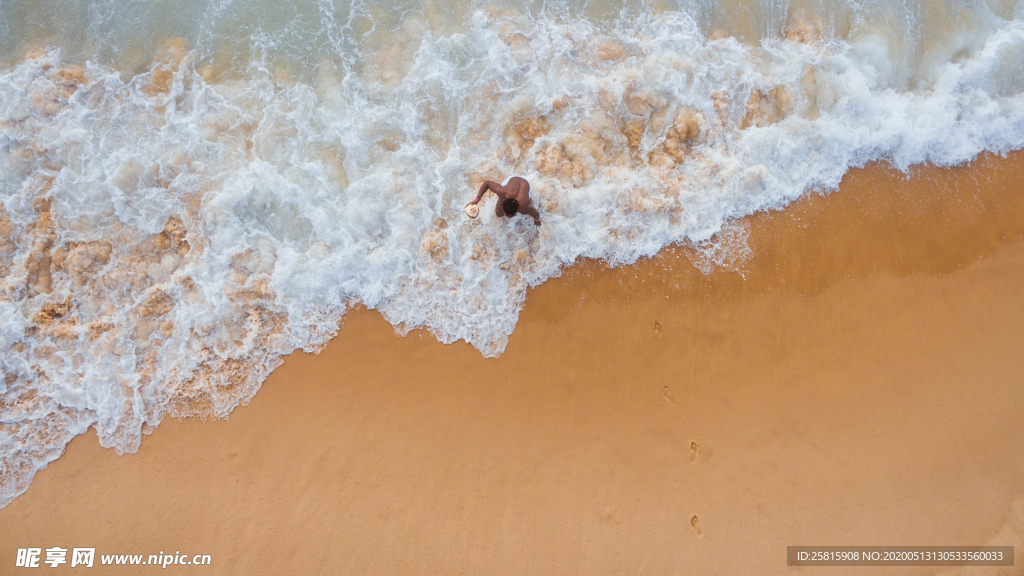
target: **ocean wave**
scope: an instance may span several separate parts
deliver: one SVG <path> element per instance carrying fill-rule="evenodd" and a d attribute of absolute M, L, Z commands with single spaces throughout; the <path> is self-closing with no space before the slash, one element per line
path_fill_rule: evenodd
<path fill-rule="evenodd" d="M 179 39 L 166 42 L 139 74 L 92 61 L 73 65 L 56 49 L 34 51 L 0 76 L 0 368 L 0 507 L 25 490 L 35 472 L 60 455 L 69 440 L 93 426 L 103 446 L 130 453 L 165 416 L 222 417 L 252 397 L 283 356 L 297 349 L 317 350 L 336 333 L 344 312 L 357 303 L 379 311 L 402 333 L 425 326 L 443 343 L 464 339 L 489 357 L 503 352 L 529 288 L 549 279 L 582 256 L 625 265 L 677 242 L 701 246 L 700 269 L 734 265 L 749 256 L 743 229 L 730 222 L 758 211 L 781 208 L 810 190 L 833 190 L 849 168 L 882 159 L 904 169 L 915 163 L 959 164 L 984 151 L 1001 153 L 1024 146 L 1024 24 L 1002 19 L 972 48 L 934 66 L 907 86 L 883 36 L 828 37 L 813 20 L 792 20 L 782 35 L 753 44 L 711 33 L 684 11 L 623 15 L 608 26 L 570 18 L 477 9 L 457 32 L 435 33 L 428 17 L 408 17 L 398 30 L 368 31 L 357 58 L 326 58 L 290 70 L 260 50 L 238 70 L 220 69 Z M 467 219 L 461 210 L 484 179 L 501 180 L 512 174 L 528 178 L 544 224 L 493 216 L 489 197 L 478 219 Z"/>

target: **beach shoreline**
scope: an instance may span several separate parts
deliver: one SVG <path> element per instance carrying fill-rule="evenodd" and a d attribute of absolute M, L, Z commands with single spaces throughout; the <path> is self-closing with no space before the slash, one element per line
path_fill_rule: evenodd
<path fill-rule="evenodd" d="M 1024 153 L 1004 157 L 984 155 L 967 168 L 915 167 L 909 177 L 881 164 L 850 171 L 834 194 L 809 195 L 780 211 L 754 214 L 734 229 L 752 255 L 701 273 L 702 253 L 678 246 L 630 266 L 609 269 L 599 262 L 581 262 L 531 291 L 504 355 L 488 360 L 464 341 L 444 346 L 422 329 L 401 337 L 374 311 L 359 309 L 346 315 L 337 335 L 318 356 L 297 351 L 272 373 L 249 406 L 237 408 L 228 421 L 164 421 L 136 453 L 122 457 L 99 447 L 93 430 L 71 442 L 62 457 L 38 473 L 30 489 L 0 512 L 0 562 L 11 567 L 17 547 L 97 547 L 97 553 L 138 554 L 178 551 L 212 555 L 211 567 L 167 567 L 183 573 L 326 573 L 649 574 L 784 573 L 786 545 L 981 545 L 1001 535 L 1021 543 L 1011 508 L 1024 494 L 1024 376 L 1024 194 Z M 879 574 L 934 574 L 935 568 L 872 569 Z M 801 569 L 808 572 L 859 573 L 856 568 Z M 132 573 L 130 567 L 106 567 L 112 573 Z"/>

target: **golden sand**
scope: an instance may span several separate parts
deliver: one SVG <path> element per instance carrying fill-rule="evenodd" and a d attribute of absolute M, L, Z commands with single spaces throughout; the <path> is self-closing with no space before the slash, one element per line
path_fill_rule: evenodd
<path fill-rule="evenodd" d="M 72 442 L 63 457 L 38 474 L 29 491 L 0 512 L 0 572 L 7 573 L 17 547 L 96 547 L 98 554 L 210 553 L 211 567 L 168 567 L 168 574 L 653 574 L 933 574 L 936 568 L 787 568 L 786 545 L 939 545 L 1016 544 L 1024 554 L 1024 478 L 1024 153 L 1007 158 L 985 157 L 969 168 L 918 168 L 910 179 L 883 166 L 852 171 L 836 194 L 806 198 L 784 210 L 747 219 L 752 259 L 705 276 L 693 266 L 697 253 L 678 248 L 636 265 L 612 270 L 588 261 L 532 291 L 504 356 L 488 360 L 464 343 L 445 346 L 420 331 L 401 339 L 375 311 L 348 314 L 338 336 L 320 356 L 296 353 L 271 375 L 251 405 L 235 410 L 230 421 L 167 421 L 132 455 L 121 457 L 99 447 L 93 432 Z M 125 567 L 101 573 L 140 574 L 155 570 Z"/>

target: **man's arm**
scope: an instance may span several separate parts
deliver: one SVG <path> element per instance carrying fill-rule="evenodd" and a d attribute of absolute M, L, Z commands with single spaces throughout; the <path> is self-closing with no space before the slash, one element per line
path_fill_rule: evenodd
<path fill-rule="evenodd" d="M 532 217 L 536 225 L 541 225 L 541 222 L 539 213 L 532 205 L 523 207 L 520 211 L 522 213 Z"/>
<path fill-rule="evenodd" d="M 503 198 L 503 188 L 495 182 L 487 180 L 482 183 L 475 199 L 472 203 L 475 204 L 479 202 L 488 189 L 495 193 L 499 198 Z"/>

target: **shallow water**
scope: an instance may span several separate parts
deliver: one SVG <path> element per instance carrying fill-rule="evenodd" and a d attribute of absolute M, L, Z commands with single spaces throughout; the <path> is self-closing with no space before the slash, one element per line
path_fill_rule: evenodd
<path fill-rule="evenodd" d="M 0 275 L 3 412 L 0 416 L 0 505 L 25 490 L 34 472 L 56 458 L 70 438 L 95 425 L 103 445 L 130 452 L 165 415 L 223 416 L 252 396 L 281 356 L 299 348 L 316 349 L 334 334 L 345 311 L 357 303 L 379 310 L 402 333 L 425 326 L 444 342 L 466 339 L 488 357 L 502 353 L 529 288 L 584 256 L 625 264 L 678 242 L 704 247 L 698 267 L 739 266 L 749 255 L 742 227 L 729 222 L 760 210 L 780 208 L 809 191 L 834 189 L 848 168 L 883 159 L 903 168 L 916 163 L 958 164 L 984 151 L 1005 152 L 1024 145 L 1024 25 L 1013 2 L 523 3 L 498 7 L 480 3 L 184 2 L 0 2 L 0 14 Z M 488 198 L 478 220 L 466 219 L 461 209 L 483 179 L 502 180 L 513 173 L 529 178 L 544 222 L 538 229 L 527 218 L 497 221 Z"/>

